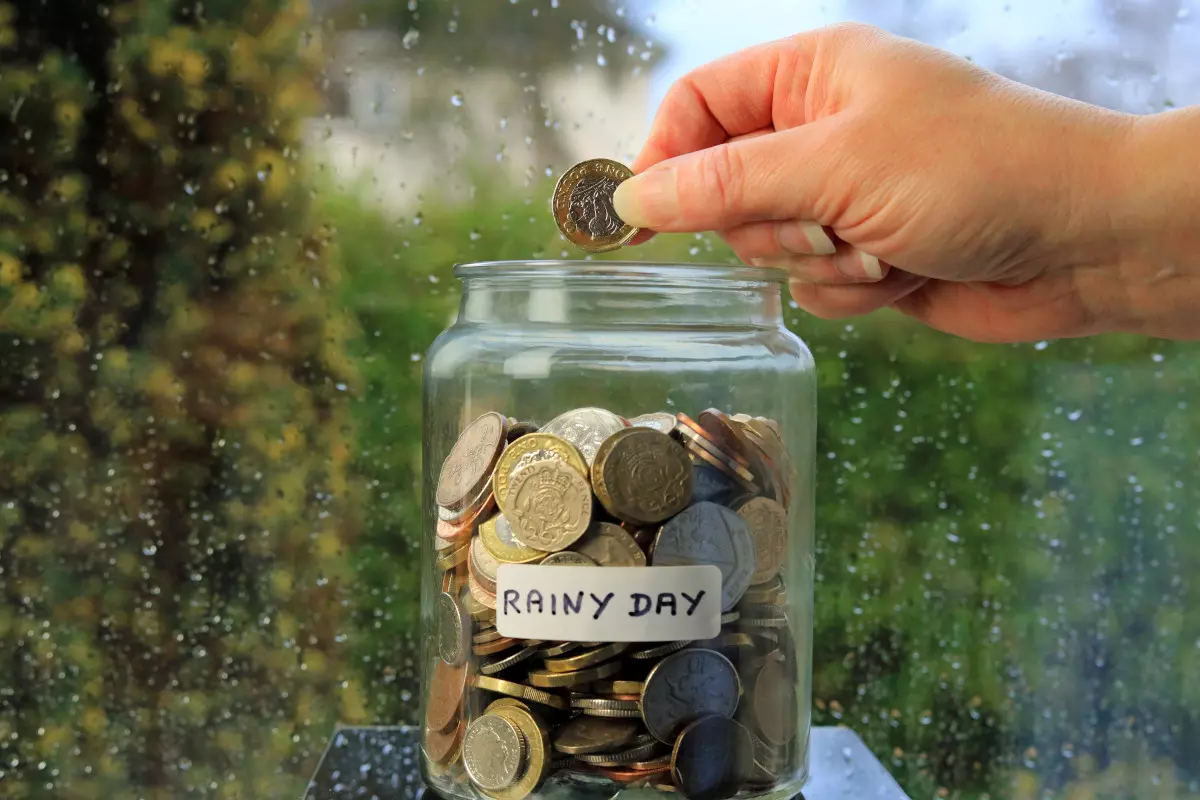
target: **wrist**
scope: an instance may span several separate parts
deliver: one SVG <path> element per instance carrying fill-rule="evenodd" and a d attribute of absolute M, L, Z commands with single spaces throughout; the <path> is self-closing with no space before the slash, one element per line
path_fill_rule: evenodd
<path fill-rule="evenodd" d="M 1101 326 L 1108 330 L 1180 339 L 1200 339 L 1200 162 L 1194 156 L 1196 143 L 1200 141 L 1200 107 L 1134 118 L 1127 134 L 1111 154 L 1112 162 L 1104 178 L 1109 185 L 1097 187 L 1096 195 L 1102 207 L 1097 210 L 1104 219 L 1110 253 L 1100 261 L 1102 276 L 1093 276 L 1097 305 L 1108 309 Z"/>

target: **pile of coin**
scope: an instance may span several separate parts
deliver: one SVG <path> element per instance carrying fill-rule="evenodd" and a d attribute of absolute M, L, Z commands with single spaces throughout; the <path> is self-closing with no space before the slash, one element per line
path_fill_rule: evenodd
<path fill-rule="evenodd" d="M 549 780 L 650 786 L 698 800 L 720 800 L 743 790 L 764 791 L 795 776 L 804 759 L 796 691 L 801 677 L 781 572 L 787 551 L 787 519 L 794 474 L 778 425 L 770 419 L 706 409 L 695 416 L 654 412 L 628 419 L 602 408 L 579 408 L 539 425 L 489 411 L 464 428 L 441 468 L 436 493 L 436 562 L 441 588 L 434 615 L 437 657 L 426 685 L 423 756 L 431 780 L 501 800 L 521 800 Z M 497 569 L 502 563 L 606 566 L 715 565 L 723 577 L 721 631 L 712 640 L 637 643 L 526 641 L 501 636 L 495 622 Z"/>

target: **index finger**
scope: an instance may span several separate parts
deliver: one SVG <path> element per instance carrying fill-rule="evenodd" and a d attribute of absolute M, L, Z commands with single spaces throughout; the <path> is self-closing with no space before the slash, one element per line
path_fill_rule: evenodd
<path fill-rule="evenodd" d="M 632 166 L 633 172 L 638 173 L 663 160 L 721 144 L 732 138 L 754 133 L 761 130 L 793 126 L 802 122 L 806 94 L 814 56 L 813 37 L 802 34 L 745 49 L 701 66 L 676 81 L 668 91 L 659 107 L 646 142 Z M 798 113 L 785 113 L 793 108 Z"/>

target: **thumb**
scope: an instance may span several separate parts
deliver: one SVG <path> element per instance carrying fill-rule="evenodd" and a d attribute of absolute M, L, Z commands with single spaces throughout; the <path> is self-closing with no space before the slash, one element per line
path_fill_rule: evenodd
<path fill-rule="evenodd" d="M 613 196 L 614 211 L 629 225 L 664 232 L 694 232 L 727 229 L 750 222 L 777 219 L 818 219 L 825 170 L 817 142 L 823 133 L 821 121 L 790 129 L 733 141 L 668 159 L 619 184 Z"/>

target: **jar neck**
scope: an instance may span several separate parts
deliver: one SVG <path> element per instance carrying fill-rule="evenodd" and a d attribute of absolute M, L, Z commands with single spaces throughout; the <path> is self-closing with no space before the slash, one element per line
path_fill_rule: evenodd
<path fill-rule="evenodd" d="M 458 319 L 460 324 L 515 325 L 560 325 L 577 328 L 650 327 L 732 327 L 777 328 L 784 325 L 780 283 L 773 279 L 726 278 L 689 274 L 663 276 L 657 269 L 645 274 L 600 270 L 582 274 L 548 270 L 543 274 L 506 274 L 502 269 L 490 274 L 464 276 Z"/>

